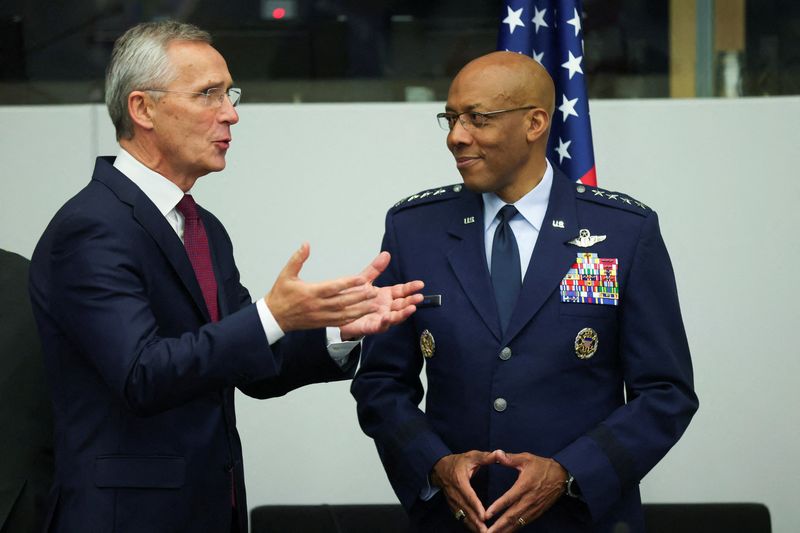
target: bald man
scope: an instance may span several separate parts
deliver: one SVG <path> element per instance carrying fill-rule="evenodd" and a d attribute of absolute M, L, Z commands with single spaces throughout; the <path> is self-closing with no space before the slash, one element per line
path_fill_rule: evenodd
<path fill-rule="evenodd" d="M 421 309 L 405 324 L 365 341 L 362 365 L 352 386 L 362 429 L 374 439 L 390 481 L 416 531 L 636 532 L 644 529 L 638 483 L 679 439 L 697 408 L 690 355 L 679 307 L 674 276 L 654 211 L 629 196 L 572 183 L 546 160 L 546 144 L 554 107 L 554 87 L 549 75 L 536 61 L 516 53 L 496 52 L 471 61 L 452 81 L 444 113 L 437 115 L 464 183 L 428 189 L 400 201 L 387 213 L 383 246 L 395 259 L 378 282 L 387 286 L 405 279 L 423 279 L 428 295 Z M 428 379 L 425 410 L 419 408 L 424 392 L 420 376 L 423 365 Z"/>

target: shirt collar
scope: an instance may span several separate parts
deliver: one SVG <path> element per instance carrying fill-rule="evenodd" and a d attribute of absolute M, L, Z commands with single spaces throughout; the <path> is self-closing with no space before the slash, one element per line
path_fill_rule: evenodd
<path fill-rule="evenodd" d="M 546 170 L 540 182 L 529 192 L 513 204 L 524 218 L 539 232 L 546 213 L 553 181 L 553 170 L 550 164 L 546 159 Z M 494 193 L 483 193 L 484 213 L 484 232 L 489 229 L 499 211 L 506 203 Z"/>
<path fill-rule="evenodd" d="M 121 147 L 119 152 L 114 162 L 114 166 L 140 188 L 145 195 L 150 199 L 164 216 L 174 209 L 178 202 L 182 199 L 184 192 L 169 179 L 147 167 Z"/>

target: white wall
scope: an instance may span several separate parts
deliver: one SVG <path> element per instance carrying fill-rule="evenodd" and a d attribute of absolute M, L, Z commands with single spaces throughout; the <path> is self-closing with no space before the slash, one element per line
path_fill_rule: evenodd
<path fill-rule="evenodd" d="M 657 209 L 676 272 L 694 363 L 701 408 L 682 441 L 642 483 L 646 502 L 757 501 L 769 505 L 776 533 L 800 531 L 800 511 L 794 500 L 799 490 L 800 406 L 800 350 L 795 333 L 799 247 L 800 152 L 796 128 L 800 97 L 767 99 L 711 100 L 596 101 L 592 105 L 598 174 L 601 186 L 626 192 Z M 396 200 L 424 188 L 461 181 L 433 117 L 442 104 L 250 105 L 243 105 L 225 172 L 200 179 L 194 195 L 225 223 L 233 239 L 244 282 L 255 296 L 264 294 L 292 251 L 304 240 L 312 243 L 312 256 L 303 273 L 307 279 L 321 279 L 359 271 L 379 249 L 384 213 Z M 261 401 L 238 397 L 239 425 L 244 442 L 249 504 L 395 502 L 371 442 L 359 430 L 347 383 L 311 386 L 280 399 Z M 37 239 L 54 211 L 89 179 L 95 154 L 115 153 L 114 135 L 104 109 L 98 106 L 0 107 L 0 162 L 0 247 L 30 256 Z"/>

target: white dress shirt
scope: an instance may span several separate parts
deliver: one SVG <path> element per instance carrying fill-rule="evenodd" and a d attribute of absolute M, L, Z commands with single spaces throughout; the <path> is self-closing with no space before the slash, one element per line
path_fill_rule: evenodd
<path fill-rule="evenodd" d="M 145 195 L 152 201 L 174 230 L 183 243 L 184 231 L 184 217 L 176 208 L 179 201 L 183 198 L 184 192 L 174 183 L 160 174 L 150 169 L 129 154 L 125 149 L 121 148 L 114 162 L 114 166 L 140 188 Z M 329 354 L 340 367 L 347 364 L 350 352 L 361 341 L 341 341 L 339 328 L 326 328 Z M 256 308 L 268 342 L 271 346 L 285 335 L 267 306 L 264 298 L 259 298 L 256 302 Z"/>

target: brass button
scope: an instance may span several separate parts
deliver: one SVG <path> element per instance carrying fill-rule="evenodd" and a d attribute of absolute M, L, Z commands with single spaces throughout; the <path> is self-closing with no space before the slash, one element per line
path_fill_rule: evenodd
<path fill-rule="evenodd" d="M 512 352 L 512 350 L 508 347 L 504 347 L 501 351 L 499 355 L 500 359 L 505 361 L 511 358 Z"/>

